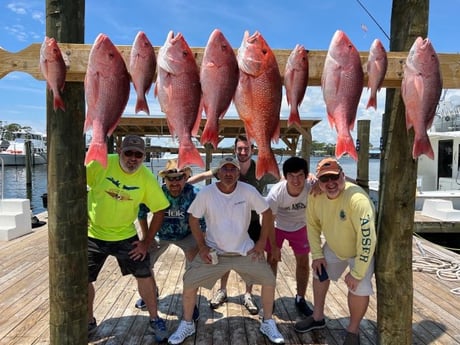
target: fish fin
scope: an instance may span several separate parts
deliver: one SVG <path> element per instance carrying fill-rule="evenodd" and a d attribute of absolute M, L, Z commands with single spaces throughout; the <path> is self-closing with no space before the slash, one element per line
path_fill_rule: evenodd
<path fill-rule="evenodd" d="M 260 180 L 265 174 L 270 174 L 280 180 L 280 174 L 278 165 L 272 151 L 271 150 L 265 152 L 259 151 L 258 158 L 256 164 L 256 179 Z"/>
<path fill-rule="evenodd" d="M 107 166 L 107 147 L 106 143 L 91 143 L 88 150 L 86 154 L 85 163 L 84 161 L 85 166 L 88 165 L 91 161 L 95 160 L 98 161 L 105 169 Z"/>
<path fill-rule="evenodd" d="M 218 121 L 211 121 L 207 120 L 202 134 L 200 140 L 201 144 L 211 143 L 213 145 L 214 149 L 217 149 L 218 141 Z"/>
<path fill-rule="evenodd" d="M 277 121 L 277 126 L 273 133 L 272 138 L 271 136 L 271 141 L 277 143 L 278 143 L 280 135 L 280 123 L 278 118 Z"/>
<path fill-rule="evenodd" d="M 344 153 L 348 153 L 356 162 L 358 159 L 357 152 L 355 147 L 353 141 L 352 137 L 349 135 L 339 135 L 337 139 L 337 142 L 335 151 L 335 155 L 338 160 Z"/>
<path fill-rule="evenodd" d="M 300 117 L 299 112 L 297 107 L 293 106 L 291 106 L 291 109 L 290 114 L 288 120 L 288 127 L 289 127 L 294 124 L 297 124 L 300 128 L 301 126 Z"/>
<path fill-rule="evenodd" d="M 53 107 L 55 111 L 59 108 L 60 109 L 63 111 L 65 111 L 65 105 L 63 100 L 59 92 L 56 92 L 56 94 L 53 93 L 54 97 L 53 103 Z"/>
<path fill-rule="evenodd" d="M 424 136 L 415 136 L 414 141 L 413 150 L 412 154 L 414 159 L 418 158 L 420 155 L 424 154 L 429 158 L 434 161 L 434 153 L 431 144 L 427 135 L 422 135 Z"/>
<path fill-rule="evenodd" d="M 180 143 L 179 147 L 178 162 L 178 169 L 184 168 L 185 166 L 194 165 L 204 168 L 204 163 L 202 158 L 198 150 L 192 142 L 188 144 L 184 144 Z"/>
<path fill-rule="evenodd" d="M 200 102 L 200 104 L 193 128 L 192 128 L 191 133 L 194 137 L 195 136 L 197 135 L 200 128 L 202 116 L 203 108 L 202 102 Z"/>
<path fill-rule="evenodd" d="M 135 112 L 136 114 L 142 111 L 150 115 L 149 108 L 147 103 L 145 97 L 140 96 L 140 98 L 138 95 L 135 107 Z"/>
<path fill-rule="evenodd" d="M 376 97 L 371 95 L 368 101 L 366 108 L 367 109 L 371 107 L 374 107 L 372 108 L 377 109 L 377 106 Z"/>

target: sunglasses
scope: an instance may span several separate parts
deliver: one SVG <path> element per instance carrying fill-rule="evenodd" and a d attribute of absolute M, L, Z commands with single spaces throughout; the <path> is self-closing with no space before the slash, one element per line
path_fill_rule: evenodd
<path fill-rule="evenodd" d="M 144 155 L 145 154 L 139 151 L 135 151 L 129 150 L 128 151 L 124 151 L 124 155 L 127 157 L 131 157 L 133 156 L 138 159 L 142 158 Z"/>
<path fill-rule="evenodd" d="M 171 182 L 174 181 L 181 181 L 185 176 L 186 175 L 182 175 L 173 177 L 167 176 L 165 176 L 165 179 Z"/>
<path fill-rule="evenodd" d="M 324 175 L 320 177 L 319 176 L 319 181 L 323 183 L 327 183 L 329 181 L 337 181 L 339 179 L 340 175 L 340 174 L 335 175 L 331 174 L 327 175 Z"/>

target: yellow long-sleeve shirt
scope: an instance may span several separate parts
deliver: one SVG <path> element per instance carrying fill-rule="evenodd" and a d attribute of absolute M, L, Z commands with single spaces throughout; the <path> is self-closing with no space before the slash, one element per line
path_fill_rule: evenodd
<path fill-rule="evenodd" d="M 321 244 L 321 233 L 323 233 L 326 241 L 333 252 L 341 259 L 347 259 L 354 258 L 355 262 L 355 267 L 351 272 L 352 276 L 359 279 L 363 278 L 374 254 L 376 242 L 375 221 L 375 212 L 373 203 L 362 188 L 350 182 L 346 182 L 344 191 L 335 199 L 328 199 L 325 193 L 316 196 L 308 195 L 307 211 L 308 236 L 313 260 L 324 257 Z"/>

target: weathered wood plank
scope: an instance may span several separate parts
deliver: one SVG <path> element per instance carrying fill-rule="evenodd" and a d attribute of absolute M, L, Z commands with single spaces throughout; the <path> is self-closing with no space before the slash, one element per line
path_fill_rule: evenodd
<path fill-rule="evenodd" d="M 35 43 L 16 53 L 9 52 L 0 48 L 0 79 L 9 73 L 15 71 L 19 71 L 27 73 L 31 75 L 36 79 L 43 80 L 39 67 L 39 54 L 41 43 Z M 66 81 L 83 81 L 88 61 L 89 52 L 92 45 L 88 44 L 80 44 L 58 43 L 68 65 Z M 444 88 L 460 88 L 460 54 L 452 54 L 438 53 L 440 59 Z M 403 67 L 407 56 L 407 52 L 388 52 L 388 68 L 383 87 L 400 88 L 403 72 Z M 309 52 L 309 86 L 319 86 L 321 82 L 321 76 L 327 51 L 318 50 Z M 283 75 L 286 63 L 291 50 L 285 49 L 274 49 L 274 53 L 277 59 L 281 74 Z M 116 45 L 125 60 L 128 64 L 131 46 L 127 45 Z M 204 51 L 204 47 L 191 47 L 198 65 L 200 66 Z M 368 56 L 368 52 L 360 52 L 361 59 L 365 75 L 365 85 L 367 85 L 367 74 L 365 66 Z M 158 55 L 159 46 L 155 46 L 154 49 Z"/>

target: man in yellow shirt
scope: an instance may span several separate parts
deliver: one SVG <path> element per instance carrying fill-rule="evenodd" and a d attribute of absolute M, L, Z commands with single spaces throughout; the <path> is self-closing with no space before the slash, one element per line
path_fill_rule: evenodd
<path fill-rule="evenodd" d="M 359 344 L 359 325 L 367 310 L 369 302 L 369 297 L 373 292 L 371 279 L 374 271 L 374 254 L 376 242 L 375 221 L 375 212 L 373 203 L 363 189 L 353 183 L 346 181 L 345 175 L 338 161 L 332 158 L 326 158 L 318 163 L 316 174 L 321 193 L 316 195 L 309 194 L 307 206 L 307 226 L 312 258 L 314 305 L 313 315 L 297 322 L 294 329 L 301 333 L 325 327 L 324 308 L 327 291 L 331 280 L 337 281 L 348 266 L 349 272 L 345 275 L 344 280 L 348 288 L 348 303 L 350 314 L 350 320 L 344 345 Z M 326 242 L 322 245 L 321 234 L 323 234 Z"/>

